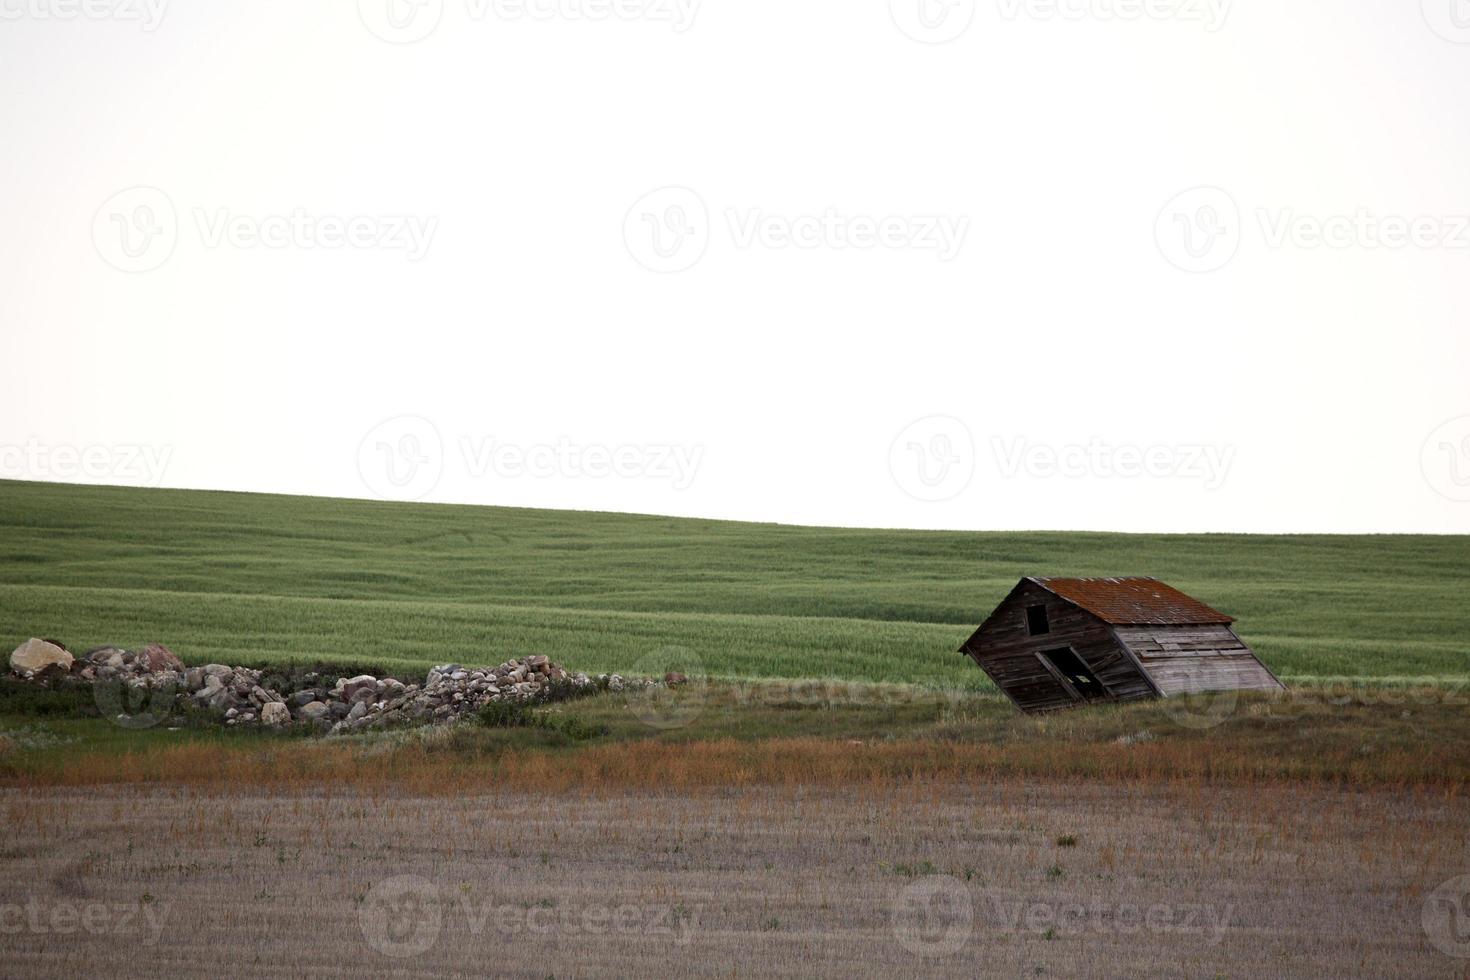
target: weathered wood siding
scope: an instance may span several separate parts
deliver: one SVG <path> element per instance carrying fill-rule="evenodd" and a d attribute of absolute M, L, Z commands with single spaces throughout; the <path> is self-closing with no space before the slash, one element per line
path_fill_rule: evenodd
<path fill-rule="evenodd" d="M 1069 707 L 1077 703 L 1065 687 L 1056 679 L 1035 654 L 1052 648 L 1071 647 L 1094 674 L 1112 699 L 1131 700 L 1156 696 L 1156 692 L 1115 639 L 1110 628 L 1095 617 L 1033 583 L 1022 582 L 965 645 L 964 650 L 1023 711 L 1034 712 Z M 1033 605 L 1046 605 L 1051 632 L 1040 636 L 1029 635 L 1025 609 Z"/>
<path fill-rule="evenodd" d="M 1255 689 L 1270 690 L 1283 687 L 1227 625 L 1148 626 L 1119 626 L 1115 628 L 1118 636 L 1130 649 L 1165 696 L 1206 691 Z"/>

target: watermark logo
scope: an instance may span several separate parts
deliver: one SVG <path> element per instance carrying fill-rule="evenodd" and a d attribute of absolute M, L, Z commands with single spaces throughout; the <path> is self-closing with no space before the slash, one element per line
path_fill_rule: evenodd
<path fill-rule="evenodd" d="M 976 0 L 889 0 L 890 14 L 894 23 L 903 34 L 916 41 L 928 44 L 940 44 L 956 39 L 967 31 L 976 15 Z"/>
<path fill-rule="evenodd" d="M 929 958 L 949 956 L 963 948 L 973 933 L 975 918 L 973 899 L 967 886 L 957 878 L 949 875 L 932 875 L 923 877 L 899 891 L 895 897 L 891 909 L 893 933 L 903 948 L 915 956 Z"/>
<path fill-rule="evenodd" d="M 104 262 L 125 273 L 142 273 L 156 270 L 171 258 L 188 227 L 204 249 L 333 251 L 338 250 L 402 252 L 411 263 L 424 259 L 438 230 L 438 217 L 411 215 L 352 215 L 316 214 L 300 206 L 287 213 L 259 215 L 238 213 L 228 208 L 194 208 L 189 212 L 192 222 L 182 224 L 171 197 L 156 187 L 139 186 L 122 191 L 107 200 L 94 215 L 92 230 L 93 243 Z"/>
<path fill-rule="evenodd" d="M 94 700 L 101 716 L 128 730 L 142 730 L 152 728 L 169 719 L 174 713 L 180 686 L 177 680 L 161 680 L 150 678 L 145 682 L 129 682 L 121 679 L 99 680 L 92 685 Z"/>
<path fill-rule="evenodd" d="M 443 916 L 438 888 L 433 882 L 416 875 L 400 875 L 376 882 L 368 891 L 359 908 L 359 924 L 362 935 L 371 948 L 388 957 L 407 958 L 423 955 L 433 948 L 438 941 L 443 922 Z"/>
<path fill-rule="evenodd" d="M 1382 212 L 1366 207 L 1330 214 L 1303 213 L 1292 207 L 1254 208 L 1255 232 L 1268 249 L 1398 251 L 1405 249 L 1459 251 L 1470 250 L 1470 214 L 1408 215 Z M 1199 187 L 1180 193 L 1165 206 L 1156 219 L 1155 234 L 1160 253 L 1173 265 L 1188 272 L 1207 273 L 1221 269 L 1235 258 L 1246 230 L 1237 202 L 1228 192 L 1216 187 Z"/>
<path fill-rule="evenodd" d="M 442 438 L 436 426 L 427 419 L 417 416 L 401 416 L 384 421 L 363 437 L 358 449 L 358 470 L 364 485 L 382 499 L 410 501 L 423 499 L 437 487 L 444 469 L 444 448 Z"/>
<path fill-rule="evenodd" d="M 703 661 L 695 651 L 680 646 L 667 646 L 645 655 L 633 665 L 630 676 L 654 678 L 655 683 L 643 685 L 629 692 L 627 702 L 629 708 L 639 720 L 649 727 L 660 730 L 674 730 L 688 727 L 704 712 L 708 695 L 708 678 Z"/>
<path fill-rule="evenodd" d="M 1163 703 L 1166 715 L 1180 727 L 1196 731 L 1203 731 L 1215 728 L 1227 721 L 1234 715 L 1239 705 L 1240 695 L 1239 690 L 1208 690 L 1197 686 L 1192 679 L 1185 691 L 1164 698 Z"/>
<path fill-rule="evenodd" d="M 735 250 L 859 251 L 880 250 L 931 252 L 942 262 L 954 261 L 963 248 L 972 224 L 968 215 L 925 214 L 880 216 L 845 212 L 831 206 L 818 213 L 778 214 L 756 207 L 724 209 L 724 231 Z M 667 187 L 643 196 L 626 214 L 623 228 L 625 242 L 632 257 L 642 266 L 656 272 L 669 273 L 686 271 L 702 259 L 715 233 L 706 202 L 697 192 L 685 187 Z"/>
<path fill-rule="evenodd" d="M 1426 22 L 1433 31 L 1442 38 L 1453 43 L 1462 44 L 1470 44 L 1470 0 L 1421 0 L 1422 11 Z"/>
<path fill-rule="evenodd" d="M 1426 897 L 1421 914 L 1421 923 L 1426 935 L 1434 946 L 1448 957 L 1463 959 L 1470 958 L 1470 875 L 1462 875 L 1444 882 Z"/>
<path fill-rule="evenodd" d="M 68 482 L 79 479 L 115 482 L 151 487 L 161 486 L 175 447 L 131 444 L 105 445 L 49 445 L 32 438 L 24 444 L 0 445 L 0 477 Z"/>
<path fill-rule="evenodd" d="M 968 487 L 974 475 L 976 458 L 973 436 L 965 423 L 955 417 L 935 415 L 917 420 L 904 428 L 891 443 L 889 453 L 889 470 L 897 486 L 911 497 L 926 502 L 940 502 L 953 499 Z"/>
<path fill-rule="evenodd" d="M 678 948 L 690 945 L 698 928 L 703 904 L 690 906 L 681 902 L 671 905 L 564 905 L 548 900 L 531 905 L 478 901 L 471 896 L 469 883 L 442 887 L 418 875 L 400 875 L 374 884 L 360 901 L 358 915 L 362 935 L 372 949 L 390 958 L 407 959 L 426 954 L 448 934 L 457 945 L 476 940 L 508 941 L 520 937 L 591 937 L 613 935 L 665 941 Z"/>
<path fill-rule="evenodd" d="M 491 436 L 459 435 L 453 444 L 458 454 L 450 452 L 436 425 L 424 417 L 409 415 L 392 418 L 371 429 L 358 446 L 358 471 L 365 486 L 380 498 L 398 500 L 422 500 L 437 487 L 449 463 L 471 480 L 499 479 L 642 480 L 663 482 L 680 493 L 692 487 L 703 461 L 704 446 L 672 443 L 585 444 L 563 437 L 554 442 L 523 443 Z"/>
<path fill-rule="evenodd" d="M 1240 212 L 1234 198 L 1227 192 L 1217 187 L 1197 187 L 1180 193 L 1170 200 L 1158 214 L 1155 226 L 1156 244 L 1164 258 L 1179 269 L 1193 273 L 1208 273 L 1222 268 L 1234 258 L 1242 237 Z"/>
<path fill-rule="evenodd" d="M 156 32 L 164 18 L 170 0 L 0 0 L 0 21 L 17 21 L 24 20 L 69 22 L 79 20 L 137 23 L 145 33 Z"/>
<path fill-rule="evenodd" d="M 1421 470 L 1430 487 L 1446 498 L 1459 502 L 1470 502 L 1470 415 L 1448 420 L 1432 432 L 1421 449 Z"/>
<path fill-rule="evenodd" d="M 179 226 L 177 213 L 169 196 L 156 187 L 137 186 L 119 192 L 107 200 L 94 215 L 92 233 L 94 245 L 102 259 L 115 268 L 127 274 L 152 271 L 167 262 L 178 244 Z"/>
<path fill-rule="evenodd" d="M 630 254 L 643 267 L 655 272 L 668 273 L 685 271 L 700 261 L 708 247 L 711 230 L 708 209 L 699 194 L 689 188 L 672 186 L 653 191 L 638 200 L 628 212 L 624 221 L 624 240 Z"/>
<path fill-rule="evenodd" d="M 425 39 L 437 29 L 444 13 L 444 0 L 358 0 L 359 17 L 366 28 L 379 39 L 394 44 L 411 44 Z"/>

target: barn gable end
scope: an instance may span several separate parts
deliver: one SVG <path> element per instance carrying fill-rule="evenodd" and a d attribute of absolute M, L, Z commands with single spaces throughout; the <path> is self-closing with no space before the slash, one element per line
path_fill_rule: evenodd
<path fill-rule="evenodd" d="M 1098 680 L 1108 700 L 1119 701 L 1152 697 L 1158 694 L 1129 652 L 1118 642 L 1107 624 L 1027 578 L 1020 583 L 962 647 L 1022 711 L 1033 712 L 1069 707 L 1079 702 L 1076 687 L 1057 674 L 1055 659 L 1046 656 L 1048 651 L 1071 650 Z M 1028 622 L 1028 610 L 1037 607 L 1046 610 L 1047 632 L 1034 636 Z"/>
<path fill-rule="evenodd" d="M 1024 578 L 962 647 L 1023 712 L 1048 711 L 1096 701 L 1123 701 L 1222 690 L 1279 689 L 1283 686 L 1233 631 L 1232 618 L 1152 578 L 1061 579 Z"/>

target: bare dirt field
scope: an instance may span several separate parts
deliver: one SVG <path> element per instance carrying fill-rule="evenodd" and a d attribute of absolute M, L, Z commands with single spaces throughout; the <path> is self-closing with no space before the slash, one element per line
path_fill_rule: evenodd
<path fill-rule="evenodd" d="M 1054 780 L 751 789 L 682 793 L 499 794 L 457 798 L 264 791 L 19 788 L 0 791 L 0 809 L 11 832 L 0 855 L 0 957 L 6 975 L 519 976 L 533 977 L 686 976 L 1463 976 L 1470 964 L 1470 930 L 1454 879 L 1470 872 L 1470 807 L 1453 789 L 1339 790 L 1312 784 L 1214 787 L 1195 782 L 1122 783 Z"/>

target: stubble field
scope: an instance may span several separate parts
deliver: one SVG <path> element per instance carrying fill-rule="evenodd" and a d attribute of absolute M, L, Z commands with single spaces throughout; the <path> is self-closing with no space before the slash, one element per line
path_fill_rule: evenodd
<path fill-rule="evenodd" d="M 433 799 L 392 794 L 216 792 L 4 792 L 0 804 L 10 827 L 0 891 L 0 953 L 14 976 L 217 976 L 226 971 L 276 976 L 997 976 L 1458 976 L 1465 966 L 1438 947 L 1455 935 L 1431 900 L 1447 859 L 1465 856 L 1470 814 L 1460 796 L 1291 787 L 1218 787 L 998 781 L 681 793 L 493 794 Z M 24 914 L 40 927 L 13 928 Z"/>

